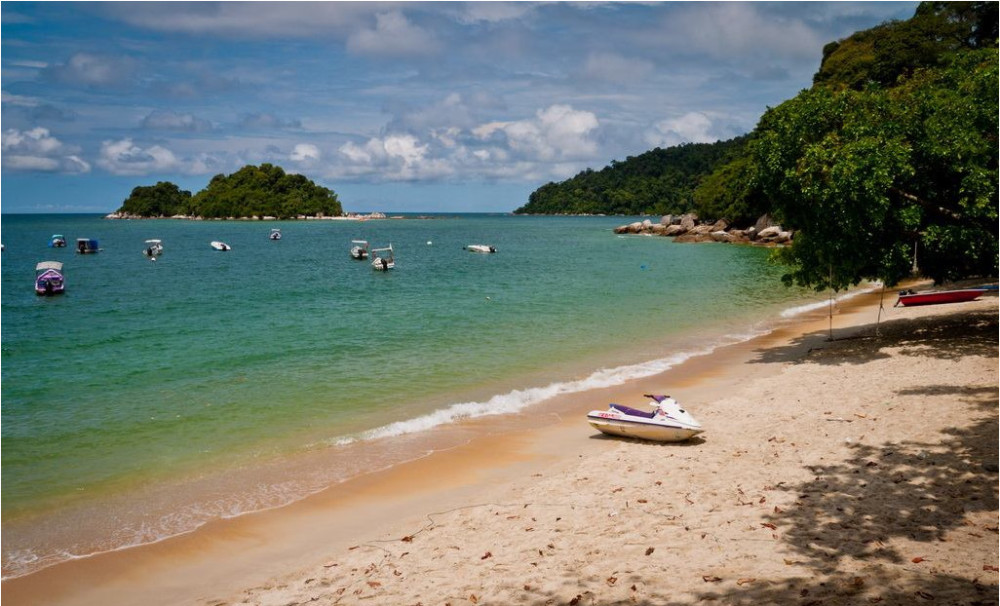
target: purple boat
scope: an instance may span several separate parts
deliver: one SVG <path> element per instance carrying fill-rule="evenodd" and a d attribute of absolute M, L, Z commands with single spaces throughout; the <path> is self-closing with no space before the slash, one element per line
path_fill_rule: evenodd
<path fill-rule="evenodd" d="M 39 262 L 36 266 L 35 292 L 41 296 L 50 296 L 64 293 L 65 285 L 64 278 L 62 272 L 63 264 L 55 261 Z"/>

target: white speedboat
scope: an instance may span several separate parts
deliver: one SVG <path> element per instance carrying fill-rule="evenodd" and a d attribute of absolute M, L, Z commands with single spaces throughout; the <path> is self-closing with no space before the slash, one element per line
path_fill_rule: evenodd
<path fill-rule="evenodd" d="M 646 394 L 654 408 L 650 413 L 617 404 L 611 403 L 606 411 L 595 410 L 588 413 L 587 420 L 596 429 L 605 434 L 663 442 L 674 442 L 683 441 L 703 432 L 701 425 L 670 396 Z"/>
<path fill-rule="evenodd" d="M 350 250 L 351 257 L 356 260 L 364 260 L 368 258 L 369 254 L 369 243 L 364 240 L 352 240 L 352 247 Z"/>
<path fill-rule="evenodd" d="M 155 258 L 163 253 L 163 248 L 162 241 L 158 239 L 152 239 L 144 241 L 146 245 L 143 250 L 143 254 L 148 257 Z"/>
<path fill-rule="evenodd" d="M 471 252 L 486 253 L 493 253 L 498 252 L 494 246 L 481 244 L 471 244 L 464 247 Z"/>
<path fill-rule="evenodd" d="M 379 271 L 387 271 L 394 268 L 394 259 L 392 246 L 391 243 L 388 247 L 382 248 L 378 248 L 371 250 L 372 262 L 373 269 Z"/>
<path fill-rule="evenodd" d="M 219 241 L 212 241 L 210 245 L 214 250 L 221 251 L 231 251 L 231 246 L 223 242 Z"/>
<path fill-rule="evenodd" d="M 269 235 L 269 240 L 280 240 L 282 237 L 281 230 L 277 228 L 272 228 Z"/>

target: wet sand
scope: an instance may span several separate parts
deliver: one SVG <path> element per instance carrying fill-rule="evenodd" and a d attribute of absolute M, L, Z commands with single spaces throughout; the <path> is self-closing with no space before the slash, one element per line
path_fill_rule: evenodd
<path fill-rule="evenodd" d="M 483 418 L 468 423 L 479 438 L 392 469 L 358 478 L 288 507 L 213 523 L 189 534 L 151 545 L 69 562 L 2 583 L 2 598 L 6 604 L 588 604 L 801 603 L 830 604 L 997 603 L 998 328 L 996 295 L 971 303 L 912 308 L 884 308 L 878 337 L 874 337 L 878 292 L 842 303 L 833 318 L 833 342 L 825 309 L 790 323 L 766 336 L 692 359 L 666 373 L 624 385 L 554 398 L 535 427 Z M 611 401 L 635 405 L 649 392 L 673 394 L 706 426 L 703 437 L 684 444 L 655 444 L 605 437 L 587 426 L 582 415 Z"/>

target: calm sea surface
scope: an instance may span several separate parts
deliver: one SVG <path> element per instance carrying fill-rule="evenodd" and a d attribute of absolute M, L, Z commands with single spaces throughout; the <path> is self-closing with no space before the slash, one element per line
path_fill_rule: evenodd
<path fill-rule="evenodd" d="M 740 246 L 675 244 L 667 238 L 614 235 L 611 229 L 632 219 L 447 215 L 399 220 L 258 222 L 116 221 L 81 215 L 3 215 L 2 220 L 2 464 L 3 576 L 17 576 L 65 559 L 157 540 L 193 529 L 211 519 L 282 505 L 354 475 L 422 455 L 430 436 L 467 417 L 538 413 L 551 395 L 618 383 L 666 369 L 690 355 L 765 332 L 779 312 L 817 301 L 821 297 L 784 288 L 766 250 Z M 47 260 L 63 261 L 67 287 L 63 297 L 38 297 L 33 292 L 34 264 Z M 348 257 L 352 238 L 396 249 L 396 270 L 383 273 Z M 155 263 L 140 254 L 147 238 L 163 239 L 165 252 Z M 77 255 L 72 247 L 78 237 L 99 239 L 101 253 Z M 500 252 L 487 256 L 462 250 L 474 242 L 494 245 Z M 71 246 L 56 250 L 46 245 L 53 233 L 65 234 Z M 212 240 L 229 242 L 231 252 L 213 251 Z M 283 240 L 269 241 L 270 228 L 282 228 Z"/>

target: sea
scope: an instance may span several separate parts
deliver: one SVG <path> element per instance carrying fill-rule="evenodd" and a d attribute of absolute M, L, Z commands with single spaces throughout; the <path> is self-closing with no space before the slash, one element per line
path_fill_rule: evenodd
<path fill-rule="evenodd" d="M 263 221 L 109 220 L 97 215 L 4 215 L 0 221 L 0 304 L 0 422 L 3 578 L 17 577 L 66 560 L 146 544 L 191 531 L 208 522 L 286 505 L 356 476 L 418 458 L 448 443 L 470 439 L 461 427 L 470 420 L 497 424 L 544 415 L 552 396 L 617 385 L 667 370 L 692 357 L 769 332 L 785 317 L 823 305 L 827 295 L 783 286 L 768 249 L 720 244 L 675 244 L 670 238 L 613 234 L 613 228 L 638 217 L 545 217 L 498 214 L 427 214 L 365 221 L 331 220 Z M 60 296 L 40 297 L 32 289 L 36 263 L 62 261 L 67 290 Z M 395 269 L 382 273 L 348 255 L 355 238 L 394 250 Z M 147 239 L 162 239 L 165 252 L 154 262 L 142 254 Z M 76 238 L 98 239 L 99 254 L 75 253 Z M 66 249 L 47 246 L 53 233 L 67 237 Z M 469 244 L 493 245 L 494 255 L 467 251 Z M 222 253 L 209 245 L 218 239 L 232 248 Z M 271 228 L 281 229 L 281 240 L 269 240 Z M 581 418 L 581 437 L 594 432 Z"/>

